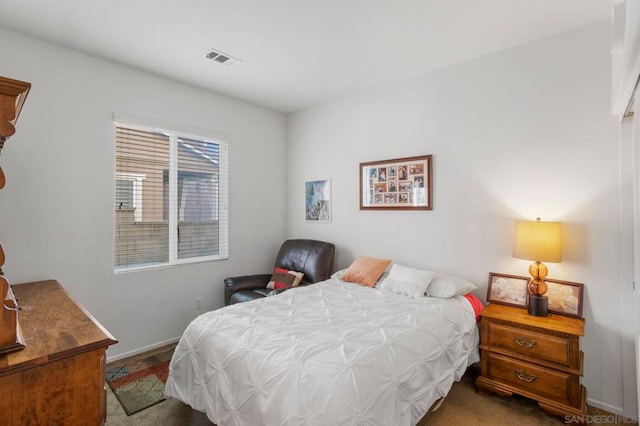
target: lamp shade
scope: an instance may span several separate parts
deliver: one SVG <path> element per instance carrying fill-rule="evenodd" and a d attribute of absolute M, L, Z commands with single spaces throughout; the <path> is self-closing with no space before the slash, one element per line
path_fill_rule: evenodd
<path fill-rule="evenodd" d="M 562 258 L 562 232 L 561 223 L 557 222 L 543 222 L 538 219 L 537 221 L 517 221 L 516 224 L 513 251 L 513 257 L 541 262 L 550 262 L 554 263 L 561 262 Z"/>

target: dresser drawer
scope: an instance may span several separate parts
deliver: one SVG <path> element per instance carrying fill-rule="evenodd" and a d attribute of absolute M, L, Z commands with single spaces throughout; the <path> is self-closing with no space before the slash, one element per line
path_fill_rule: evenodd
<path fill-rule="evenodd" d="M 569 367 L 579 369 L 579 358 L 575 359 L 572 355 L 572 348 L 573 342 L 570 338 L 555 335 L 545 334 L 521 328 L 516 328 L 503 324 L 491 322 L 485 324 L 485 331 L 486 335 L 483 341 L 490 349 L 497 348 L 505 350 L 511 353 L 524 356 L 547 361 Z"/>
<path fill-rule="evenodd" d="M 490 352 L 484 351 L 482 355 L 483 359 L 483 366 L 486 366 L 486 377 L 499 381 L 525 392 L 548 398 L 556 402 L 572 406 L 579 406 L 580 394 L 579 376 L 547 368 Z"/>

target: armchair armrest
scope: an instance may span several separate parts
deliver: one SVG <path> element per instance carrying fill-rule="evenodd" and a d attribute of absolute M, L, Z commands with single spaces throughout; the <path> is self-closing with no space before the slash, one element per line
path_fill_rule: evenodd
<path fill-rule="evenodd" d="M 283 287 L 281 288 L 275 289 L 271 291 L 266 295 L 268 296 L 274 296 L 279 294 L 289 289 L 288 287 Z"/>
<path fill-rule="evenodd" d="M 231 295 L 235 292 L 243 290 L 252 290 L 266 287 L 272 275 L 270 274 L 257 274 L 255 275 L 251 275 L 231 277 L 224 279 L 225 289 L 225 304 L 228 305 L 230 301 Z"/>

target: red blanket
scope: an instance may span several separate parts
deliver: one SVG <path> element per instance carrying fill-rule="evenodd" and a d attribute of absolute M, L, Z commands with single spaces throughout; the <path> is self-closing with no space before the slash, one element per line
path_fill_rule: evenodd
<path fill-rule="evenodd" d="M 474 295 L 472 293 L 468 293 L 463 296 L 468 300 L 475 312 L 477 322 L 480 318 L 480 314 L 484 308 L 484 306 L 480 299 L 479 299 Z"/>

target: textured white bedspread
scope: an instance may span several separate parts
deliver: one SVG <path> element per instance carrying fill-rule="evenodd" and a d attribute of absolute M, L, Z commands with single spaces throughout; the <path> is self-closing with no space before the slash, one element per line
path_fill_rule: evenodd
<path fill-rule="evenodd" d="M 170 364 L 170 372 L 164 396 L 176 398 L 207 414 L 208 418 L 218 425 L 398 425 L 406 412 L 410 410 L 411 425 L 417 423 L 435 401 L 448 393 L 453 383 L 459 380 L 469 365 L 479 360 L 477 328 L 473 309 L 463 296 L 446 299 L 424 297 L 416 299 L 337 280 L 329 280 L 313 285 L 289 290 L 277 296 L 233 305 L 201 315 L 190 324 L 180 340 Z"/>

